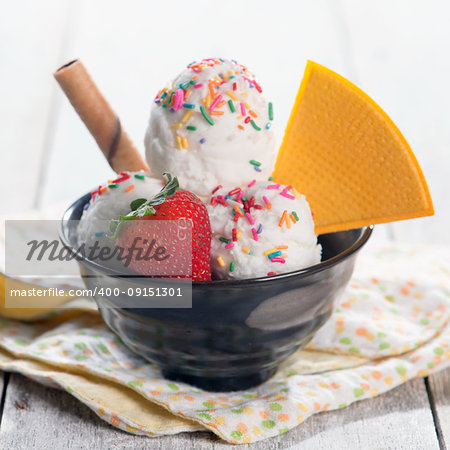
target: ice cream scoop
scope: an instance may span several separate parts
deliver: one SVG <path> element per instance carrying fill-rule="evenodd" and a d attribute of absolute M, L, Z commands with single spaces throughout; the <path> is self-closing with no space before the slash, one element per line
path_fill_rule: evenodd
<path fill-rule="evenodd" d="M 101 245 L 108 245 L 112 246 L 115 244 L 104 238 L 104 234 L 110 231 L 107 227 L 112 219 L 117 219 L 119 216 L 128 214 L 131 210 L 130 205 L 134 200 L 141 198 L 150 198 L 160 191 L 164 181 L 152 177 L 144 172 L 121 172 L 116 178 L 100 186 L 91 192 L 91 200 L 83 213 L 77 230 L 78 236 L 78 245 L 84 244 L 87 247 L 94 245 L 96 241 L 101 241 Z"/>
<path fill-rule="evenodd" d="M 305 197 L 290 187 L 272 182 L 263 182 L 254 180 L 242 187 L 217 189 L 208 200 L 207 204 L 212 230 L 211 257 L 211 268 L 213 276 L 218 279 L 243 279 L 267 276 L 301 269 L 319 263 L 321 258 L 321 247 L 317 242 L 311 210 Z"/>
<path fill-rule="evenodd" d="M 238 185 L 250 179 L 266 180 L 272 171 L 276 155 L 275 137 L 272 126 L 273 117 L 273 105 L 265 99 L 260 85 L 246 67 L 232 60 L 211 58 L 189 64 L 168 86 L 158 92 L 151 110 L 151 116 L 145 138 L 146 157 L 154 176 L 159 176 L 166 171 L 178 174 L 181 186 L 201 196 L 207 196 L 216 185 Z"/>

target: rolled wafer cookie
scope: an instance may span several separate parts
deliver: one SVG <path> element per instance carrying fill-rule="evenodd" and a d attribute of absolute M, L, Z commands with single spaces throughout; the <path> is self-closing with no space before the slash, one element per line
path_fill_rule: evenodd
<path fill-rule="evenodd" d="M 130 171 L 150 170 L 139 152 L 127 134 L 122 128 L 119 119 L 90 76 L 82 62 L 78 60 L 74 60 L 61 67 L 55 72 L 54 76 L 76 111 L 96 141 L 113 170 L 118 173 L 125 170 Z"/>

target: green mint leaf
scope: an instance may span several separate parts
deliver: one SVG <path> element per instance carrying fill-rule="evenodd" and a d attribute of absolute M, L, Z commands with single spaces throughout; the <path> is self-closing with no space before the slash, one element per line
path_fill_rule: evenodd
<path fill-rule="evenodd" d="M 167 182 L 157 194 L 152 199 L 148 200 L 142 198 L 134 200 L 130 205 L 131 212 L 124 216 L 120 216 L 118 220 L 114 218 L 110 223 L 110 229 L 114 234 L 111 236 L 106 236 L 109 240 L 114 241 L 116 240 L 125 221 L 131 220 L 137 217 L 141 218 L 148 215 L 157 213 L 153 207 L 162 204 L 169 197 L 174 195 L 179 187 L 179 183 L 177 177 L 174 177 L 169 173 L 162 174 L 167 177 Z"/>
<path fill-rule="evenodd" d="M 148 199 L 141 198 L 137 199 L 132 202 L 131 201 L 130 208 L 133 211 L 137 210 L 140 206 L 142 206 L 147 200 Z"/>

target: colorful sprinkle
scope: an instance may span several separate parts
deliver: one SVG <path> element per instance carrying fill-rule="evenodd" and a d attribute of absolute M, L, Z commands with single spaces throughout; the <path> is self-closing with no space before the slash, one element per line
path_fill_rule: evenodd
<path fill-rule="evenodd" d="M 190 109 L 195 109 L 195 104 L 183 103 L 183 108 Z"/>
<path fill-rule="evenodd" d="M 261 166 L 261 162 L 255 160 L 251 160 L 248 162 L 254 166 L 258 167 Z"/>
<path fill-rule="evenodd" d="M 272 257 L 271 262 L 285 263 L 286 262 L 284 258 L 276 257 L 274 258 L 273 259 Z"/>
<path fill-rule="evenodd" d="M 235 267 L 235 262 L 231 262 L 230 264 L 229 271 L 232 272 L 234 271 Z"/>
<path fill-rule="evenodd" d="M 285 196 L 283 197 L 293 200 L 296 198 L 294 196 L 288 193 L 288 192 L 291 188 L 291 186 L 287 186 L 287 187 L 283 189 L 280 193 L 280 195 Z"/>
<path fill-rule="evenodd" d="M 177 135 L 176 134 L 176 139 L 178 147 L 178 150 L 182 150 L 183 148 L 181 136 Z"/>
<path fill-rule="evenodd" d="M 134 189 L 136 187 L 133 185 L 131 185 L 129 186 L 125 189 L 126 194 L 127 193 Z"/>
<path fill-rule="evenodd" d="M 205 108 L 202 106 L 200 106 L 200 110 L 202 114 L 202 115 L 207 122 L 212 126 L 214 125 L 214 123 L 213 121 L 206 112 Z"/>
<path fill-rule="evenodd" d="M 204 138 L 200 139 L 199 143 L 200 142 L 202 144 L 206 142 L 206 140 L 207 139 Z"/>
<path fill-rule="evenodd" d="M 249 213 L 245 213 L 245 216 L 250 225 L 254 225 L 255 221 L 254 223 L 254 220 Z"/>
<path fill-rule="evenodd" d="M 263 230 L 262 224 L 259 224 L 257 231 L 257 234 L 261 234 L 262 232 L 262 228 Z"/>
<path fill-rule="evenodd" d="M 145 179 L 145 175 L 139 174 L 134 174 L 134 177 L 137 179 L 143 180 Z"/>
<path fill-rule="evenodd" d="M 280 184 L 274 184 L 273 185 L 269 185 L 268 184 L 267 189 L 278 189 L 280 186 Z"/>
<path fill-rule="evenodd" d="M 256 228 L 252 228 L 251 231 L 252 231 L 253 239 L 256 241 L 258 241 L 258 235 L 256 230 L 254 229 Z"/>
<path fill-rule="evenodd" d="M 282 255 L 282 252 L 279 250 L 276 251 L 267 255 L 269 259 L 271 259 L 275 257 L 277 257 Z"/>
<path fill-rule="evenodd" d="M 242 253 L 243 252 L 247 254 L 250 254 L 251 252 L 249 248 L 247 247 L 242 247 L 241 251 L 242 249 Z"/>
<path fill-rule="evenodd" d="M 197 130 L 197 127 L 195 126 L 186 126 L 187 129 L 193 131 Z"/>
<path fill-rule="evenodd" d="M 246 116 L 246 111 L 245 106 L 243 102 L 241 102 L 240 105 L 240 110 L 242 115 L 245 116 Z"/>
<path fill-rule="evenodd" d="M 222 99 L 222 95 L 218 95 L 213 102 L 209 108 L 211 112 L 212 109 L 213 110 Z"/>
<path fill-rule="evenodd" d="M 279 222 L 278 226 L 281 227 L 282 227 L 283 224 L 286 218 L 287 214 L 287 210 L 285 210 L 282 215 Z"/>
<path fill-rule="evenodd" d="M 299 218 L 296 212 L 297 211 L 292 211 L 292 215 L 295 217 L 296 221 L 299 221 Z"/>
<path fill-rule="evenodd" d="M 183 89 L 177 89 L 175 93 L 175 97 L 174 104 L 172 105 L 174 110 L 176 111 L 177 110 L 182 106 L 184 98 L 184 93 Z"/>
<path fill-rule="evenodd" d="M 253 180 L 249 183 L 247 187 L 249 188 L 253 186 L 256 182 L 255 178 L 254 180 Z"/>
<path fill-rule="evenodd" d="M 114 184 L 109 184 L 108 187 L 111 188 L 118 188 L 119 186 L 119 184 L 117 183 L 112 183 Z"/>
<path fill-rule="evenodd" d="M 237 96 L 232 92 L 228 90 L 227 89 L 226 93 L 232 100 L 237 101 L 239 100 Z"/>
<path fill-rule="evenodd" d="M 285 218 L 286 226 L 289 230 L 291 227 L 291 222 L 290 215 L 288 214 L 286 214 Z"/>
<path fill-rule="evenodd" d="M 194 111 L 192 110 L 188 111 L 183 115 L 183 116 L 181 120 L 182 123 L 186 123 L 189 118 L 193 115 Z"/>
<path fill-rule="evenodd" d="M 268 112 L 269 120 L 271 120 L 272 121 L 274 116 L 273 113 L 273 106 L 272 102 L 269 102 L 268 105 Z"/>
<path fill-rule="evenodd" d="M 225 262 L 223 258 L 224 257 L 219 256 L 218 258 L 217 256 L 217 261 L 221 267 L 224 267 L 225 266 Z"/>
<path fill-rule="evenodd" d="M 228 243 L 225 247 L 225 249 L 229 249 L 233 248 L 235 244 L 232 242 Z"/>
<path fill-rule="evenodd" d="M 251 125 L 252 125 L 255 130 L 259 131 L 262 129 L 253 121 L 255 120 L 250 120 Z"/>

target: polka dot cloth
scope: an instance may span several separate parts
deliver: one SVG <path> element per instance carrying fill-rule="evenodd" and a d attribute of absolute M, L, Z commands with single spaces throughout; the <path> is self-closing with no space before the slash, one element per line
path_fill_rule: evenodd
<path fill-rule="evenodd" d="M 303 422 L 311 415 L 323 411 L 343 408 L 356 401 L 379 395 L 414 377 L 422 376 L 450 366 L 450 251 L 446 249 L 392 244 L 375 250 L 364 249 L 358 260 L 357 269 L 343 297 L 337 301 L 333 315 L 315 337 L 304 354 L 319 351 L 321 372 L 299 369 L 302 351 L 293 356 L 273 378 L 261 386 L 247 391 L 228 393 L 208 393 L 182 383 L 171 382 L 162 378 L 158 368 L 127 351 L 119 339 L 104 326 L 98 315 L 83 313 L 69 321 L 28 324 L 0 318 L 0 347 L 21 360 L 32 359 L 90 375 L 119 384 L 140 394 L 143 402 L 151 401 L 161 405 L 174 414 L 212 431 L 233 444 L 250 443 L 283 433 Z M 101 399 L 87 400 L 81 396 L 75 387 L 51 375 L 39 376 L 25 369 L 16 369 L 47 383 L 57 384 L 85 403 L 102 418 L 117 427 L 134 434 L 155 435 L 166 433 L 132 420 L 118 403 L 114 410 L 105 407 Z M 186 427 L 186 431 L 192 431 L 196 427 Z"/>

